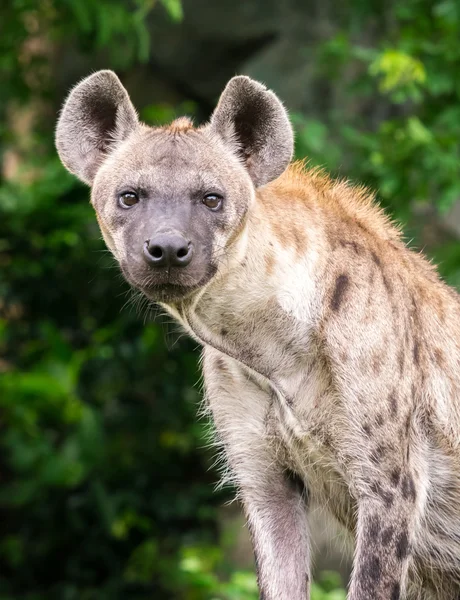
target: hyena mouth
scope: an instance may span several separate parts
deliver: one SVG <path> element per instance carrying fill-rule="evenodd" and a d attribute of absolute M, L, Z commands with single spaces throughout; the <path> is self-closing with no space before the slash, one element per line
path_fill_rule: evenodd
<path fill-rule="evenodd" d="M 138 277 L 131 275 L 127 269 L 122 267 L 121 270 L 126 281 L 134 288 L 140 291 L 148 298 L 153 301 L 164 302 L 183 299 L 194 292 L 198 287 L 196 282 L 180 282 L 176 280 L 168 280 L 167 276 L 163 279 L 144 277 Z"/>
<path fill-rule="evenodd" d="M 125 276 L 129 283 L 141 291 L 146 297 L 155 302 L 162 302 L 169 303 L 183 300 L 191 296 L 205 286 L 212 278 L 216 271 L 216 267 L 211 267 L 205 275 L 197 280 L 190 277 L 177 277 L 163 280 L 154 279 L 156 280 L 133 281 L 133 277 Z"/>
<path fill-rule="evenodd" d="M 140 290 L 152 301 L 169 303 L 182 300 L 193 294 L 200 286 L 198 285 L 189 286 L 176 284 L 166 283 L 167 284 L 155 285 Z"/>

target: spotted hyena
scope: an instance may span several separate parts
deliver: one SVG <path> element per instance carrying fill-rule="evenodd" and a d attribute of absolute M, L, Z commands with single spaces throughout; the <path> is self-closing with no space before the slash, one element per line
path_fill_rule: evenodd
<path fill-rule="evenodd" d="M 354 566 L 347 596 L 351 600 L 415 598 L 453 600 L 460 597 L 460 297 L 439 279 L 435 269 L 420 255 L 406 248 L 398 230 L 375 204 L 369 191 L 292 163 L 293 136 L 287 113 L 276 96 L 262 85 L 244 76 L 229 81 L 208 124 L 197 128 L 184 117 L 165 127 L 150 127 L 140 123 L 127 93 L 114 73 L 101 70 L 78 84 L 66 101 L 57 128 L 57 147 L 64 166 L 92 187 L 92 200 L 104 239 L 129 283 L 169 311 L 202 346 L 207 402 L 231 472 L 241 494 L 254 547 L 261 597 L 265 600 L 304 600 L 309 597 L 310 566 L 307 515 L 311 499 L 323 504 L 355 540 Z"/>

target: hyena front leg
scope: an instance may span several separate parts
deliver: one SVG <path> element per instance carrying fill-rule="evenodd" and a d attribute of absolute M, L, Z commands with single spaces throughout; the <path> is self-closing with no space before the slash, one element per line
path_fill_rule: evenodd
<path fill-rule="evenodd" d="M 309 549 L 307 536 L 306 511 L 304 500 L 299 493 L 280 472 L 273 472 L 260 480 L 258 488 L 241 486 L 241 492 L 253 544 L 256 561 L 261 600 L 305 600 L 309 598 Z"/>
<path fill-rule="evenodd" d="M 360 476 L 357 508 L 356 547 L 354 564 L 348 600 L 398 600 L 406 597 L 407 575 L 414 541 L 417 537 L 424 494 L 422 490 L 423 483 L 416 477 L 407 456 L 404 444 L 401 440 L 398 449 L 396 441 L 393 452 L 387 448 L 387 460 L 377 466 L 375 462 L 376 455 L 365 458 L 365 451 L 359 469 Z"/>
<path fill-rule="evenodd" d="M 410 550 L 410 541 L 413 536 L 413 530 L 410 512 L 403 506 L 395 506 L 393 510 L 372 499 L 363 499 L 358 505 L 358 525 L 354 566 L 349 595 L 349 600 L 398 600 L 405 597 L 403 593 L 405 588 Z"/>
<path fill-rule="evenodd" d="M 261 600 L 305 600 L 309 598 L 309 549 L 306 516 L 306 502 L 301 489 L 285 471 L 279 462 L 274 445 L 267 432 L 266 418 L 270 403 L 270 395 L 248 378 L 236 361 L 228 358 L 213 350 L 205 349 L 204 370 L 207 396 L 219 437 L 225 450 L 227 460 L 240 493 L 252 538 L 256 561 Z"/>

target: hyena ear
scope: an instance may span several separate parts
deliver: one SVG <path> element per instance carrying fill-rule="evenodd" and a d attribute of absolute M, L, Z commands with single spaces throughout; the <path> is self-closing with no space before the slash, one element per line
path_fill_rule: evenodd
<path fill-rule="evenodd" d="M 286 168 L 292 158 L 294 142 L 293 131 L 286 111 L 281 102 L 274 93 L 268 90 L 261 84 L 245 76 L 238 76 L 231 79 L 224 90 L 210 121 L 210 128 L 226 142 L 233 146 L 234 150 L 244 162 L 255 186 L 259 187 L 277 178 Z"/>
<path fill-rule="evenodd" d="M 138 126 L 138 118 L 127 92 L 114 72 L 107 70 L 102 70 L 86 78 L 73 88 L 64 105 L 56 129 L 56 146 L 61 160 L 67 169 L 87 184 L 91 185 L 98 170 L 107 155 Z"/>

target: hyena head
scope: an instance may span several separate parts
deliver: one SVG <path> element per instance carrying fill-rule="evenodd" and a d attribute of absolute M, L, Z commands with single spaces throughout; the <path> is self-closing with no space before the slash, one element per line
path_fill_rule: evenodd
<path fill-rule="evenodd" d="M 100 71 L 85 79 L 72 90 L 63 108 L 56 130 L 56 146 L 65 167 L 92 188 L 91 198 L 104 239 L 117 260 L 127 281 L 154 301 L 173 302 L 191 295 L 202 288 L 226 266 L 222 259 L 241 238 L 257 188 L 276 178 L 285 170 L 292 156 L 293 134 L 286 112 L 278 98 L 262 85 L 244 76 L 235 77 L 228 83 L 208 124 L 196 129 L 187 118 L 176 119 L 169 127 L 150 127 L 140 122 L 127 93 L 116 75 L 110 71 Z"/>

